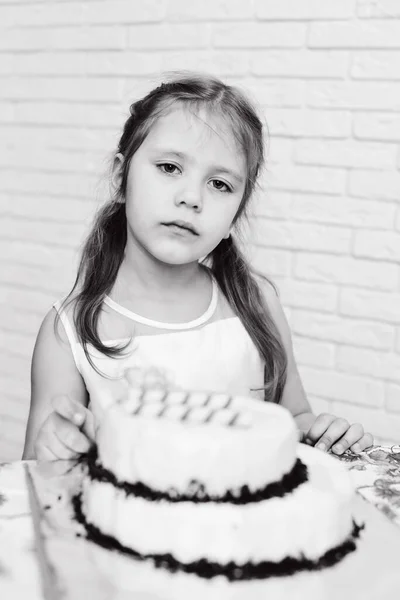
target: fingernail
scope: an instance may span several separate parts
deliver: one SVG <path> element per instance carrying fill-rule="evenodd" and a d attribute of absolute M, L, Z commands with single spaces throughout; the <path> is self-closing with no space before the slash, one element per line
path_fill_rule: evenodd
<path fill-rule="evenodd" d="M 326 449 L 326 444 L 322 442 L 316 445 L 316 448 L 321 449 L 319 450 L 325 451 Z"/>
<path fill-rule="evenodd" d="M 332 449 L 332 451 L 336 454 L 340 454 L 342 453 L 344 449 L 342 445 L 340 444 L 336 444 Z"/>
<path fill-rule="evenodd" d="M 75 413 L 73 417 L 73 419 L 76 425 L 80 426 L 83 423 L 84 419 L 84 415 L 81 413 Z"/>
<path fill-rule="evenodd" d="M 361 452 L 361 448 L 359 444 L 355 444 L 352 446 L 352 450 L 356 453 L 357 453 Z"/>

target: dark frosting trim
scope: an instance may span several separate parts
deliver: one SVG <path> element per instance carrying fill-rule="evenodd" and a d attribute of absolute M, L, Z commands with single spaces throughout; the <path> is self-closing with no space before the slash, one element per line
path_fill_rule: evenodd
<path fill-rule="evenodd" d="M 275 497 L 282 497 L 290 493 L 300 485 L 308 481 L 308 473 L 306 465 L 298 458 L 290 472 L 284 475 L 280 481 L 268 483 L 263 489 L 252 491 L 246 485 L 237 490 L 229 490 L 222 496 L 212 496 L 207 494 L 205 486 L 201 482 L 195 481 L 190 482 L 187 494 L 180 494 L 175 488 L 164 492 L 155 490 L 140 482 L 134 483 L 120 482 L 111 471 L 105 469 L 97 459 L 97 447 L 93 446 L 86 457 L 89 475 L 92 480 L 110 483 L 116 488 L 124 490 L 127 495 L 132 495 L 143 498 L 149 501 L 156 501 L 165 500 L 172 503 L 181 502 L 205 503 L 209 502 L 241 505 L 263 501 Z"/>
<path fill-rule="evenodd" d="M 365 525 L 358 525 L 353 520 L 353 529 L 349 536 L 340 544 L 328 550 L 320 557 L 314 560 L 308 558 L 303 555 L 299 558 L 289 556 L 278 562 L 264 561 L 257 563 L 249 562 L 242 565 L 238 565 L 232 561 L 224 565 L 203 559 L 186 564 L 179 561 L 170 554 L 142 554 L 135 550 L 122 545 L 113 537 L 102 533 L 99 528 L 87 521 L 82 510 L 81 495 L 77 494 L 73 499 L 73 504 L 77 520 L 84 525 L 88 539 L 107 549 L 118 551 L 141 561 L 153 561 L 155 568 L 164 568 L 171 572 L 182 572 L 195 575 L 207 579 L 222 575 L 230 581 L 240 581 L 278 577 L 290 576 L 303 571 L 317 571 L 334 565 L 356 549 L 356 541 Z"/>

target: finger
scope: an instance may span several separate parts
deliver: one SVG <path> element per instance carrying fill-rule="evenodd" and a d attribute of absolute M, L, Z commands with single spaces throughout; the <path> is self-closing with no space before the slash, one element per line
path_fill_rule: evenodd
<path fill-rule="evenodd" d="M 84 412 L 85 418 L 83 423 L 80 427 L 81 430 L 92 443 L 95 439 L 95 422 L 93 413 L 88 409 L 84 407 Z"/>
<path fill-rule="evenodd" d="M 53 461 L 58 459 L 58 458 L 51 449 L 44 445 L 43 445 L 39 439 L 35 446 L 35 456 L 37 460 L 42 461 Z"/>
<path fill-rule="evenodd" d="M 38 442 L 38 447 L 40 447 L 40 456 L 48 456 L 50 460 L 69 460 L 78 457 L 78 454 L 63 444 L 56 435 L 54 431 L 48 431 L 43 434 Z M 53 457 L 50 457 L 52 453 Z"/>
<path fill-rule="evenodd" d="M 321 413 L 323 414 L 318 415 L 315 420 L 313 424 L 306 434 L 304 438 L 314 444 L 325 432 L 331 424 L 335 419 L 333 415 L 325 413 Z"/>
<path fill-rule="evenodd" d="M 363 451 L 363 450 L 372 446 L 374 442 L 374 439 L 371 433 L 365 433 L 358 441 L 351 446 L 351 450 L 355 452 L 356 453 Z"/>
<path fill-rule="evenodd" d="M 67 395 L 61 395 L 55 397 L 52 402 L 54 410 L 61 416 L 70 421 L 74 423 L 79 427 L 83 425 L 85 418 L 85 408 L 79 403 L 73 400 Z"/>
<path fill-rule="evenodd" d="M 346 433 L 349 428 L 349 423 L 344 419 L 336 418 L 332 423 L 327 429 L 315 445 L 319 449 L 325 451 L 329 450 L 334 443 Z"/>
<path fill-rule="evenodd" d="M 340 440 L 333 445 L 332 450 L 335 454 L 341 454 L 351 446 L 363 437 L 364 431 L 362 425 L 358 423 L 351 425 Z"/>
<path fill-rule="evenodd" d="M 59 441 L 70 451 L 81 454 L 87 452 L 91 445 L 91 443 L 84 433 L 79 430 L 79 428 L 68 420 L 53 412 L 54 416 L 54 432 Z"/>

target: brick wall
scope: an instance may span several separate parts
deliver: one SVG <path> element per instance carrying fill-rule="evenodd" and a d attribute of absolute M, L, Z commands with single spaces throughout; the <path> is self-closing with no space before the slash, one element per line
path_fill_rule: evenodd
<path fill-rule="evenodd" d="M 263 112 L 270 131 L 269 161 L 261 192 L 255 197 L 250 253 L 255 264 L 277 281 L 293 333 L 295 350 L 307 392 L 316 410 L 328 410 L 362 423 L 378 437 L 400 441 L 400 67 L 400 4 L 398 0 L 204 0 L 200 3 L 183 0 L 112 1 L 108 0 L 66 1 L 0 0 L 0 391 L 0 460 L 20 457 L 29 403 L 29 368 L 35 337 L 42 318 L 53 302 L 67 291 L 73 279 L 78 249 L 96 206 L 105 195 L 108 163 L 130 103 L 158 81 L 158 73 L 171 69 L 201 69 L 245 87 Z"/>

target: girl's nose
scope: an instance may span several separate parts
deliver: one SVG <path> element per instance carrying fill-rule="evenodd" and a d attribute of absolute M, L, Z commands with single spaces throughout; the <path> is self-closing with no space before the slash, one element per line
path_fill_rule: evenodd
<path fill-rule="evenodd" d="M 203 200 L 201 186 L 197 184 L 192 183 L 191 185 L 186 185 L 177 193 L 175 202 L 177 206 L 184 204 L 198 211 L 202 209 L 203 204 Z"/>

